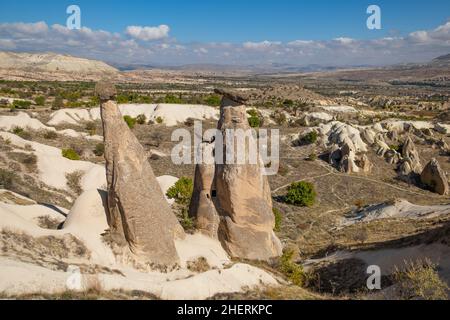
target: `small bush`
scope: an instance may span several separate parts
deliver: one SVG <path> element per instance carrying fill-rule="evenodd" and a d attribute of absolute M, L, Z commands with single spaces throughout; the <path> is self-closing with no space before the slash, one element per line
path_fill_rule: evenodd
<path fill-rule="evenodd" d="M 62 152 L 62 156 L 68 159 L 73 160 L 80 160 L 80 156 L 79 155 L 75 150 L 71 149 L 63 149 Z"/>
<path fill-rule="evenodd" d="M 141 114 L 137 116 L 136 119 L 136 123 L 141 124 L 139 125 L 143 125 L 146 124 L 147 120 L 146 116 L 143 114 Z"/>
<path fill-rule="evenodd" d="M 193 190 L 193 183 L 192 179 L 186 177 L 182 177 L 175 183 L 176 184 L 167 190 L 166 194 L 169 199 L 174 199 L 176 203 L 183 205 L 188 205 L 190 202 L 192 196 Z"/>
<path fill-rule="evenodd" d="M 105 147 L 103 143 L 98 143 L 95 147 L 94 151 L 93 151 L 96 156 L 102 156 L 104 155 Z"/>
<path fill-rule="evenodd" d="M 86 123 L 86 126 L 85 127 L 87 131 L 88 131 L 91 136 L 95 135 L 96 133 L 97 127 L 95 122 L 93 121 Z"/>
<path fill-rule="evenodd" d="M 17 135 L 19 135 L 24 132 L 24 129 L 20 127 L 16 126 L 10 131 L 14 134 Z"/>
<path fill-rule="evenodd" d="M 130 129 L 133 129 L 136 123 L 136 119 L 130 116 L 127 115 L 123 117 L 124 121 L 125 121 Z"/>
<path fill-rule="evenodd" d="M 195 260 L 187 262 L 187 267 L 189 271 L 200 273 L 205 272 L 211 269 L 211 268 L 207 260 L 203 257 L 200 257 Z"/>
<path fill-rule="evenodd" d="M 80 183 L 83 173 L 82 171 L 74 171 L 76 172 L 68 173 L 66 175 L 66 183 L 68 187 L 78 195 L 80 195 L 82 192 L 83 191 Z"/>
<path fill-rule="evenodd" d="M 164 120 L 163 119 L 163 118 L 159 116 L 160 117 L 157 117 L 155 121 L 157 122 L 155 123 L 162 124 Z"/>
<path fill-rule="evenodd" d="M 1 188 L 10 190 L 13 187 L 14 181 L 16 177 L 15 173 L 5 170 L 0 168 L 0 186 Z"/>
<path fill-rule="evenodd" d="M 23 139 L 27 140 L 31 140 L 32 138 L 32 134 L 20 127 L 17 126 L 12 129 L 12 133 L 14 133 L 15 134 Z"/>
<path fill-rule="evenodd" d="M 55 131 L 48 130 L 46 131 L 45 132 L 43 136 L 45 139 L 52 140 L 57 138 L 58 136 L 57 132 Z"/>
<path fill-rule="evenodd" d="M 312 131 L 304 135 L 300 140 L 300 144 L 303 145 L 308 145 L 316 143 L 318 138 L 318 135 L 316 131 Z"/>
<path fill-rule="evenodd" d="M 31 105 L 31 103 L 30 101 L 20 100 L 14 100 L 12 104 L 13 106 L 13 108 L 20 109 L 29 109 Z"/>
<path fill-rule="evenodd" d="M 205 104 L 209 106 L 219 106 L 221 102 L 221 97 L 218 95 L 208 95 L 205 100 Z"/>
<path fill-rule="evenodd" d="M 261 118 L 259 114 L 256 109 L 252 109 L 247 111 L 247 115 L 248 114 L 251 116 L 248 118 L 248 122 L 251 128 L 257 128 L 261 126 L 262 122 Z"/>
<path fill-rule="evenodd" d="M 250 127 L 255 128 L 257 128 L 261 126 L 261 121 L 259 117 L 251 116 L 248 120 Z"/>
<path fill-rule="evenodd" d="M 436 270 L 436 266 L 428 260 L 423 261 L 419 261 L 413 262 L 405 262 L 405 269 L 400 271 L 397 267 L 394 273 L 394 279 L 397 283 L 399 290 L 400 299 L 409 300 L 413 299 L 436 300 L 447 300 L 448 296 L 447 293 L 449 289 L 446 283 L 441 280 Z"/>
<path fill-rule="evenodd" d="M 60 96 L 56 96 L 52 104 L 52 110 L 58 110 L 64 108 L 64 102 L 62 97 Z"/>
<path fill-rule="evenodd" d="M 316 153 L 314 152 L 313 152 L 307 157 L 307 161 L 312 161 L 310 162 L 316 161 L 318 157 Z"/>
<path fill-rule="evenodd" d="M 43 96 L 40 96 L 36 97 L 34 101 L 35 101 L 36 105 L 40 106 L 44 106 L 46 101 L 46 98 Z"/>
<path fill-rule="evenodd" d="M 298 182 L 292 183 L 288 189 L 288 192 L 285 198 L 286 203 L 298 206 L 307 206 L 309 207 L 314 205 L 316 196 L 315 188 L 313 184 L 305 181 Z"/>
<path fill-rule="evenodd" d="M 275 232 L 279 232 L 281 229 L 281 225 L 283 217 L 281 211 L 279 209 L 275 208 L 272 209 L 275 219 L 275 223 L 274 230 Z"/>
<path fill-rule="evenodd" d="M 294 254 L 294 250 L 290 249 L 286 249 L 280 259 L 280 271 L 294 284 L 298 286 L 303 286 L 306 281 L 306 276 L 301 265 L 296 264 L 293 260 Z"/>

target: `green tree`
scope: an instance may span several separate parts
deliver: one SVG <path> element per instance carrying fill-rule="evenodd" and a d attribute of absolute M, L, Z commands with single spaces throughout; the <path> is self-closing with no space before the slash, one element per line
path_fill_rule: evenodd
<path fill-rule="evenodd" d="M 316 193 L 314 185 L 312 183 L 304 181 L 299 182 L 294 182 L 289 186 L 287 194 L 285 198 L 286 203 L 298 206 L 305 206 L 309 207 L 314 205 L 316 197 Z"/>
<path fill-rule="evenodd" d="M 183 205 L 188 205 L 190 202 L 192 196 L 193 190 L 193 183 L 192 179 L 186 177 L 182 177 L 175 183 L 176 184 L 167 190 L 166 194 L 169 199 L 174 199 L 176 203 Z"/>

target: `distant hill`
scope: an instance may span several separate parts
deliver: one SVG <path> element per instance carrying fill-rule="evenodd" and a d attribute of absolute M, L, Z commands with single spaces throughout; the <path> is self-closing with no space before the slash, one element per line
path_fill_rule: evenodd
<path fill-rule="evenodd" d="M 433 65 L 440 66 L 444 66 L 449 67 L 450 65 L 450 54 L 448 54 L 436 58 L 432 60 L 431 64 Z"/>
<path fill-rule="evenodd" d="M 68 73 L 106 75 L 107 74 L 115 74 L 119 71 L 117 69 L 101 61 L 85 59 L 71 56 L 52 53 L 24 53 L 0 52 L 0 69 L 28 72 Z"/>

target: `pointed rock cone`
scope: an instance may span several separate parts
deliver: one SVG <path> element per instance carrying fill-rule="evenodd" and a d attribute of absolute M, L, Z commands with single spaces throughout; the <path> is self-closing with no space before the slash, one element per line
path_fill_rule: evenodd
<path fill-rule="evenodd" d="M 112 238 L 115 244 L 122 248 L 128 247 L 131 251 L 134 264 L 162 268 L 170 268 L 176 266 L 179 260 L 174 241 L 176 236 L 183 237 L 184 231 L 166 201 L 150 165 L 146 157 L 144 149 L 124 121 L 116 103 L 112 101 L 103 102 L 101 106 L 101 115 L 103 124 L 105 148 L 106 169 L 108 188 L 108 222 Z"/>
<path fill-rule="evenodd" d="M 215 168 L 214 159 L 214 144 L 204 142 L 199 146 L 198 151 L 202 156 L 202 163 L 196 165 L 195 169 L 194 188 L 189 210 L 189 215 L 196 219 L 196 226 L 198 230 L 209 237 L 217 239 L 218 237 L 218 230 L 220 218 L 215 208 L 212 198 L 212 192 Z"/>
<path fill-rule="evenodd" d="M 430 188 L 436 193 L 443 195 L 449 195 L 449 185 L 448 181 L 447 176 L 436 159 L 433 158 L 425 167 L 421 174 L 421 182 L 426 185 Z"/>
<path fill-rule="evenodd" d="M 220 91 L 224 96 L 221 107 L 221 113 L 218 128 L 223 134 L 223 145 L 218 138 L 216 142 L 215 152 L 222 148 L 224 159 L 224 164 L 216 163 L 213 196 L 213 200 L 221 219 L 219 229 L 219 239 L 226 250 L 233 257 L 255 260 L 267 260 L 282 255 L 282 247 L 280 242 L 273 231 L 275 225 L 270 187 L 267 178 L 263 173 L 264 166 L 258 153 L 256 153 L 256 161 L 249 161 L 252 157 L 249 150 L 256 146 L 257 142 L 253 136 L 247 136 L 247 139 L 238 138 L 239 133 L 227 138 L 228 129 L 242 129 L 245 134 L 250 128 L 247 118 L 246 107 L 242 104 L 244 99 L 238 96 Z M 235 161 L 227 164 L 226 157 L 227 149 L 236 151 L 240 147 L 244 149 L 246 161 L 242 164 Z M 230 141 L 234 141 L 234 146 L 230 145 Z"/>

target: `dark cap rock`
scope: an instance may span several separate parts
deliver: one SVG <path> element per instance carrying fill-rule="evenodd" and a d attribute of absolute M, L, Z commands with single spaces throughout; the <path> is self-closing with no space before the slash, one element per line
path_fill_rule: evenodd
<path fill-rule="evenodd" d="M 215 93 L 223 96 L 223 98 L 230 100 L 239 105 L 243 105 L 247 102 L 249 98 L 244 93 L 226 89 L 222 89 L 218 88 L 214 90 Z"/>
<path fill-rule="evenodd" d="M 101 101 L 105 101 L 110 100 L 117 94 L 117 91 L 115 85 L 111 81 L 103 80 L 97 83 L 94 91 L 95 95 L 99 97 Z"/>

